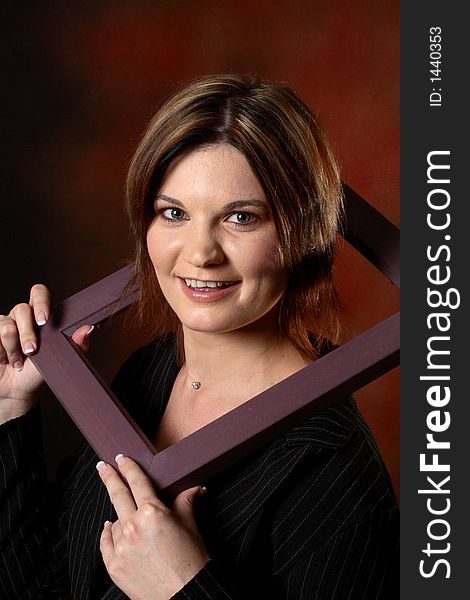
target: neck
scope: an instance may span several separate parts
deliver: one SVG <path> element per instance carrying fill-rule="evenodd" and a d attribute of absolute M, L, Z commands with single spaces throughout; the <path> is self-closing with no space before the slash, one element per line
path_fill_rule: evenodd
<path fill-rule="evenodd" d="M 185 358 L 183 369 L 184 377 L 188 386 L 194 381 L 200 381 L 203 388 L 220 384 L 243 377 L 245 382 L 253 377 L 260 379 L 271 379 L 274 375 L 273 364 L 285 362 L 286 369 L 290 367 L 293 361 L 299 364 L 302 360 L 299 354 L 288 339 L 282 335 L 272 319 L 268 316 L 265 321 L 261 320 L 242 329 L 224 333 L 215 333 L 197 332 L 183 327 Z"/>

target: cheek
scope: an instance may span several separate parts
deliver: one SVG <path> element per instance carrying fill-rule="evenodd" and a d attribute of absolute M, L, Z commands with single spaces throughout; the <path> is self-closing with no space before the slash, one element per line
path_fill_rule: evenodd
<path fill-rule="evenodd" d="M 160 261 L 159 260 L 159 250 L 158 239 L 152 230 L 151 226 L 148 231 L 146 240 L 147 244 L 147 250 L 151 261 L 155 269 L 156 270 Z"/>
<path fill-rule="evenodd" d="M 249 254 L 252 258 L 253 264 L 258 270 L 266 270 L 270 272 L 278 272 L 283 270 L 283 262 L 282 257 L 276 238 L 270 235 L 267 239 L 261 240 L 261 243 L 257 244 L 252 248 L 250 249 Z"/>
<path fill-rule="evenodd" d="M 276 239 L 267 239 L 262 243 L 250 245 L 244 254 L 246 270 L 253 278 L 257 280 L 258 284 L 278 291 L 284 289 L 287 283 L 288 276 L 288 272 L 278 245 Z"/>
<path fill-rule="evenodd" d="M 171 261 L 174 252 L 172 252 L 172 244 L 170 240 L 168 240 L 157 231 L 157 227 L 151 225 L 148 230 L 146 239 L 147 245 L 147 250 L 151 261 L 154 267 L 156 272 L 160 271 L 168 267 Z"/>

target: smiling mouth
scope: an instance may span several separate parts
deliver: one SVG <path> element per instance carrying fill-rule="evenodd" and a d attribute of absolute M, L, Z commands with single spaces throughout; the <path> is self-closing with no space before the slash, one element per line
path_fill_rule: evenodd
<path fill-rule="evenodd" d="M 193 279 L 186 278 L 182 278 L 186 285 L 188 287 L 192 289 L 201 289 L 199 290 L 224 288 L 229 287 L 238 282 L 234 281 L 209 281 Z"/>

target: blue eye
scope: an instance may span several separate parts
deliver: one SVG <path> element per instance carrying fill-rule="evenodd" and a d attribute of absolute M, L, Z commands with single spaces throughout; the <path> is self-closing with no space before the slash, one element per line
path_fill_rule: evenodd
<path fill-rule="evenodd" d="M 184 215 L 184 211 L 180 209 L 176 208 L 167 208 L 162 211 L 162 215 L 168 220 L 178 220 L 182 219 Z"/>
<path fill-rule="evenodd" d="M 242 225 L 250 223 L 254 220 L 254 216 L 252 214 L 243 212 L 238 212 L 240 213 L 236 213 L 232 214 L 228 220 L 235 223 Z"/>

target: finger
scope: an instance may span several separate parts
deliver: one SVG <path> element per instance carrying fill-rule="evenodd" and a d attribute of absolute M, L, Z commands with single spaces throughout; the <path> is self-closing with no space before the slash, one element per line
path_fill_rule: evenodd
<path fill-rule="evenodd" d="M 4 365 L 8 364 L 8 359 L 7 354 L 1 342 L 1 338 L 0 341 L 0 364 L 4 364 Z"/>
<path fill-rule="evenodd" d="M 191 529 L 197 532 L 198 530 L 195 515 L 195 504 L 199 498 L 207 493 L 206 487 L 196 486 L 197 487 L 190 488 L 180 493 L 176 498 L 173 504 L 173 511 L 175 515 L 179 517 L 183 524 L 189 529 Z"/>
<path fill-rule="evenodd" d="M 35 330 L 34 316 L 30 305 L 26 303 L 22 303 L 15 306 L 10 313 L 11 318 L 15 321 L 20 344 L 22 352 L 26 355 L 34 353 L 37 349 L 37 338 Z"/>
<path fill-rule="evenodd" d="M 93 330 L 95 326 L 85 325 L 75 331 L 72 336 L 72 340 L 79 346 L 82 351 L 87 352 L 89 349 L 90 341 L 89 337 Z"/>
<path fill-rule="evenodd" d="M 115 459 L 120 471 L 126 479 L 132 492 L 135 502 L 138 508 L 144 504 L 150 502 L 158 505 L 161 507 L 166 509 L 165 505 L 159 500 L 155 490 L 151 482 L 136 462 L 131 459 L 120 454 L 118 454 Z"/>
<path fill-rule="evenodd" d="M 4 325 L 7 323 L 10 318 L 4 315 L 0 315 L 0 364 L 8 364 L 8 359 L 6 351 L 2 343 L 2 333 Z"/>
<path fill-rule="evenodd" d="M 100 549 L 104 562 L 106 566 L 110 563 L 114 556 L 114 543 L 112 533 L 112 524 L 110 521 L 106 521 L 103 528 L 100 539 Z"/>
<path fill-rule="evenodd" d="M 100 460 L 96 466 L 99 474 L 103 482 L 106 487 L 111 501 L 117 514 L 119 519 L 122 523 L 136 513 L 136 505 L 130 491 L 114 468 Z"/>
<path fill-rule="evenodd" d="M 23 356 L 19 339 L 17 326 L 14 320 L 10 317 L 1 317 L 0 322 L 0 341 L 3 351 L 8 363 L 17 371 L 21 371 L 23 367 Z"/>
<path fill-rule="evenodd" d="M 49 289 L 44 284 L 37 284 L 31 287 L 29 304 L 33 307 L 36 323 L 41 326 L 45 324 L 49 318 L 50 314 L 51 296 Z"/>

